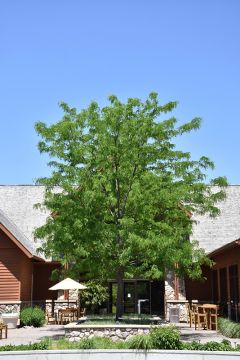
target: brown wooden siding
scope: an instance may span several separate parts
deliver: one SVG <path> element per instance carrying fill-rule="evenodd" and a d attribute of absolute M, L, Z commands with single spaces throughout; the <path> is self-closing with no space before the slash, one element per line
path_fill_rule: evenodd
<path fill-rule="evenodd" d="M 27 257 L 6 235 L 1 229 L 0 232 L 0 301 L 12 300 L 16 301 L 21 300 L 29 300 L 31 296 L 32 260 Z"/>
<path fill-rule="evenodd" d="M 211 278 L 211 272 L 210 268 L 206 267 L 203 267 L 202 271 L 203 273 L 203 277 L 206 279 L 199 281 L 193 281 L 189 279 L 185 279 L 186 296 L 187 300 L 197 300 L 203 302 L 210 302 L 212 299 Z"/>
<path fill-rule="evenodd" d="M 51 274 L 53 270 L 60 267 L 60 264 L 46 263 L 34 263 L 34 268 L 33 289 L 33 300 L 37 301 L 40 300 L 53 299 L 57 299 L 57 291 L 52 291 L 48 289 L 59 281 L 52 281 L 51 278 Z"/>
<path fill-rule="evenodd" d="M 215 263 L 213 269 L 217 274 L 217 283 L 216 285 L 218 289 L 218 301 L 222 302 L 226 301 L 229 302 L 233 300 L 238 301 L 240 298 L 240 246 L 236 244 L 229 248 L 212 256 L 213 260 Z M 236 267 L 236 273 L 234 279 L 233 278 L 231 272 L 233 269 L 233 267 Z"/>
<path fill-rule="evenodd" d="M 12 253 L 12 249 L 3 249 L 5 250 L 0 249 L 1 253 L 0 254 L 0 300 L 19 300 L 20 298 L 20 282 L 18 278 L 18 260 Z"/>
<path fill-rule="evenodd" d="M 240 263 L 240 246 L 237 246 L 227 249 L 220 253 L 215 255 L 212 257 L 213 259 L 216 264 L 214 265 L 213 269 L 217 269 L 227 267 L 227 266 L 236 264 Z"/>
<path fill-rule="evenodd" d="M 188 300 L 197 299 L 200 301 L 212 301 L 220 303 L 229 303 L 232 301 L 239 302 L 240 296 L 240 246 L 236 244 L 232 246 L 216 253 L 211 257 L 215 264 L 211 269 L 207 268 L 203 269 L 203 275 L 208 279 L 204 282 L 193 281 L 186 279 L 185 283 L 186 289 L 186 295 Z"/>
<path fill-rule="evenodd" d="M 20 254 L 22 255 L 20 258 L 20 270 L 20 274 L 21 288 L 20 299 L 23 301 L 28 301 L 31 299 L 32 295 L 31 296 L 32 288 L 32 269 L 33 265 L 32 260 L 28 259 L 24 254 Z"/>

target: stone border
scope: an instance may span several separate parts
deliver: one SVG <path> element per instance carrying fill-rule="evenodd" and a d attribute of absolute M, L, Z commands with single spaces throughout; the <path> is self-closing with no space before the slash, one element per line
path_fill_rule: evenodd
<path fill-rule="evenodd" d="M 21 301 L 0 301 L 0 318 L 2 313 L 20 313 L 20 311 Z"/>
<path fill-rule="evenodd" d="M 87 338 L 91 339 L 95 336 L 99 337 L 103 337 L 110 338 L 114 341 L 121 340 L 125 340 L 129 339 L 133 336 L 143 334 L 149 334 L 150 328 L 154 326 L 156 327 L 159 325 L 117 325 L 111 324 L 107 325 L 78 325 L 69 323 L 69 324 L 64 326 L 65 332 L 65 338 L 70 341 L 79 341 L 80 339 Z"/>

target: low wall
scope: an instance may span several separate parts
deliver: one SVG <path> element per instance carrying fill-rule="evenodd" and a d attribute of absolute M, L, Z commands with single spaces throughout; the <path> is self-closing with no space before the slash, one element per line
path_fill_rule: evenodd
<path fill-rule="evenodd" d="M 40 351 L 4 352 L 0 352 L 0 360 L 10 360 L 14 359 L 19 360 L 63 360 L 112 360 L 114 357 L 114 360 L 190 360 L 235 360 L 239 359 L 239 353 L 229 352 L 215 352 L 193 351 L 156 350 L 147 351 L 123 350 L 56 350 L 44 350 Z"/>
<path fill-rule="evenodd" d="M 0 304 L 0 316 L 3 313 L 19 313 L 20 311 L 21 301 L 4 301 L 6 302 L 1 301 Z"/>
<path fill-rule="evenodd" d="M 189 302 L 186 300 L 166 300 L 165 313 L 165 318 L 168 322 L 170 319 L 170 315 L 169 317 L 171 307 L 177 307 L 179 310 L 179 321 L 182 322 L 187 322 L 187 309 L 186 304 Z"/>
<path fill-rule="evenodd" d="M 71 323 L 64 327 L 65 329 L 65 337 L 70 341 L 78 341 L 84 338 L 93 338 L 94 336 L 111 338 L 113 341 L 122 340 L 126 340 L 133 336 L 141 334 L 148 334 L 150 330 L 151 325 L 91 325 L 78 325 Z"/>
<path fill-rule="evenodd" d="M 48 313 L 52 313 L 57 312 L 59 309 L 63 308 L 76 306 L 77 304 L 76 300 L 65 300 L 59 299 L 61 300 L 54 300 L 30 301 L 0 301 L 0 315 L 3 313 L 11 313 L 9 312 L 17 313 L 15 312 L 20 313 L 20 310 L 27 307 L 33 307 L 37 306 L 42 308 L 43 310 L 47 310 Z"/>

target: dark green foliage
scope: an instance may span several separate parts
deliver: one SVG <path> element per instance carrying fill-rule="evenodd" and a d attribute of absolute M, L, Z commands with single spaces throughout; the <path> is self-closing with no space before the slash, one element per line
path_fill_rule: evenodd
<path fill-rule="evenodd" d="M 87 289 L 81 293 L 81 306 L 84 307 L 89 308 L 93 311 L 98 306 L 102 305 L 108 298 L 108 291 L 107 287 L 103 285 L 99 282 L 93 281 L 89 281 L 84 283 L 87 287 Z"/>
<path fill-rule="evenodd" d="M 233 349 L 230 343 L 222 342 L 210 341 L 212 342 L 208 342 L 205 344 L 203 344 L 203 350 L 208 351 L 233 351 Z"/>
<path fill-rule="evenodd" d="M 202 350 L 202 344 L 196 341 L 191 341 L 193 342 L 181 342 L 181 349 L 184 350 Z"/>
<path fill-rule="evenodd" d="M 61 120 L 49 126 L 42 122 L 36 123 L 35 128 L 42 139 L 37 146 L 41 153 L 47 153 L 52 160 L 49 164 L 53 170 L 49 178 L 41 178 L 36 182 L 47 187 L 44 204 L 54 216 L 48 218 L 47 223 L 35 231 L 36 237 L 45 240 L 41 249 L 45 254 L 62 262 L 71 264 L 71 271 L 78 277 L 83 273 L 88 278 L 108 279 L 114 277 L 117 281 L 117 318 L 122 316 L 123 293 L 122 288 L 124 278 L 140 277 L 154 279 L 164 278 L 166 270 L 175 270 L 178 274 L 196 278 L 201 276 L 201 265 L 211 263 L 197 243 L 188 241 L 191 234 L 193 221 L 190 213 L 207 213 L 215 217 L 219 212 L 216 203 L 225 197 L 223 188 L 227 183 L 225 178 L 214 179 L 208 183 L 218 186 L 213 189 L 205 183 L 206 173 L 215 166 L 205 155 L 196 160 L 191 158 L 190 152 L 182 151 L 176 147 L 176 138 L 200 128 L 201 119 L 197 118 L 179 126 L 175 117 L 165 118 L 166 114 L 172 112 L 176 106 L 177 102 L 170 102 L 164 105 L 160 104 L 156 93 L 151 93 L 143 103 L 140 99 L 130 98 L 124 104 L 115 96 L 109 96 L 110 105 L 102 108 L 95 102 L 79 112 L 65 103 L 60 104 L 65 114 Z M 62 190 L 57 192 L 55 186 L 59 186 Z"/>
<path fill-rule="evenodd" d="M 188 350 L 215 351 L 238 351 L 240 350 L 236 348 L 231 346 L 231 343 L 227 340 L 222 340 L 221 342 L 211 341 L 203 344 L 195 341 L 189 342 L 182 342 L 181 349 L 184 350 Z"/>
<path fill-rule="evenodd" d="M 219 318 L 218 321 L 218 328 L 219 332 L 223 334 L 225 336 L 231 338 L 240 338 L 240 324 L 225 318 Z"/>
<path fill-rule="evenodd" d="M 180 333 L 178 329 L 176 327 L 172 326 L 164 326 L 160 327 L 152 328 L 149 335 L 151 339 L 152 345 L 153 348 L 158 349 L 181 349 Z"/>
<path fill-rule="evenodd" d="M 31 308 L 26 308 L 21 311 L 20 314 L 20 322 L 21 326 L 29 326 L 38 327 L 42 326 L 45 322 L 45 315 L 44 311 L 40 308 L 36 307 L 33 308 L 29 307 Z"/>
<path fill-rule="evenodd" d="M 8 345 L 0 346 L 0 351 L 14 351 L 31 350 L 45 350 L 49 349 L 49 343 L 48 339 L 41 341 L 37 343 L 34 343 L 26 345 Z"/>

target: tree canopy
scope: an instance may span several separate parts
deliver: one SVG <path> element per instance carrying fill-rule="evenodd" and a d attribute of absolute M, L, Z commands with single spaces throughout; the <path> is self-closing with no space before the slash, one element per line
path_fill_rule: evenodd
<path fill-rule="evenodd" d="M 37 145 L 41 153 L 47 153 L 51 159 L 52 174 L 48 177 L 38 179 L 37 183 L 47 186 L 44 204 L 52 214 L 46 224 L 36 230 L 36 237 L 44 239 L 42 250 L 45 254 L 61 261 L 70 263 L 72 270 L 77 274 L 84 274 L 88 278 L 116 278 L 118 282 L 118 309 L 121 309 L 121 286 L 123 278 L 141 277 L 153 279 L 163 278 L 166 270 L 175 270 L 180 274 L 186 274 L 191 277 L 198 277 L 201 273 L 201 265 L 208 261 L 203 250 L 198 248 L 197 242 L 189 241 L 193 225 L 192 213 L 208 213 L 215 217 L 218 213 L 217 202 L 223 199 L 226 180 L 223 176 L 212 180 L 206 185 L 206 171 L 215 167 L 208 157 L 203 156 L 197 160 L 193 160 L 190 153 L 176 148 L 176 137 L 200 128 L 201 118 L 196 118 L 182 125 L 178 125 L 177 119 L 173 117 L 165 119 L 166 114 L 171 112 L 177 106 L 175 101 L 160 106 L 157 94 L 152 92 L 144 102 L 135 98 L 129 98 L 124 104 L 115 96 L 109 96 L 109 105 L 101 108 L 94 102 L 80 112 L 64 103 L 59 104 L 64 112 L 63 118 L 51 126 L 39 121 L 34 127 L 42 139 Z"/>

